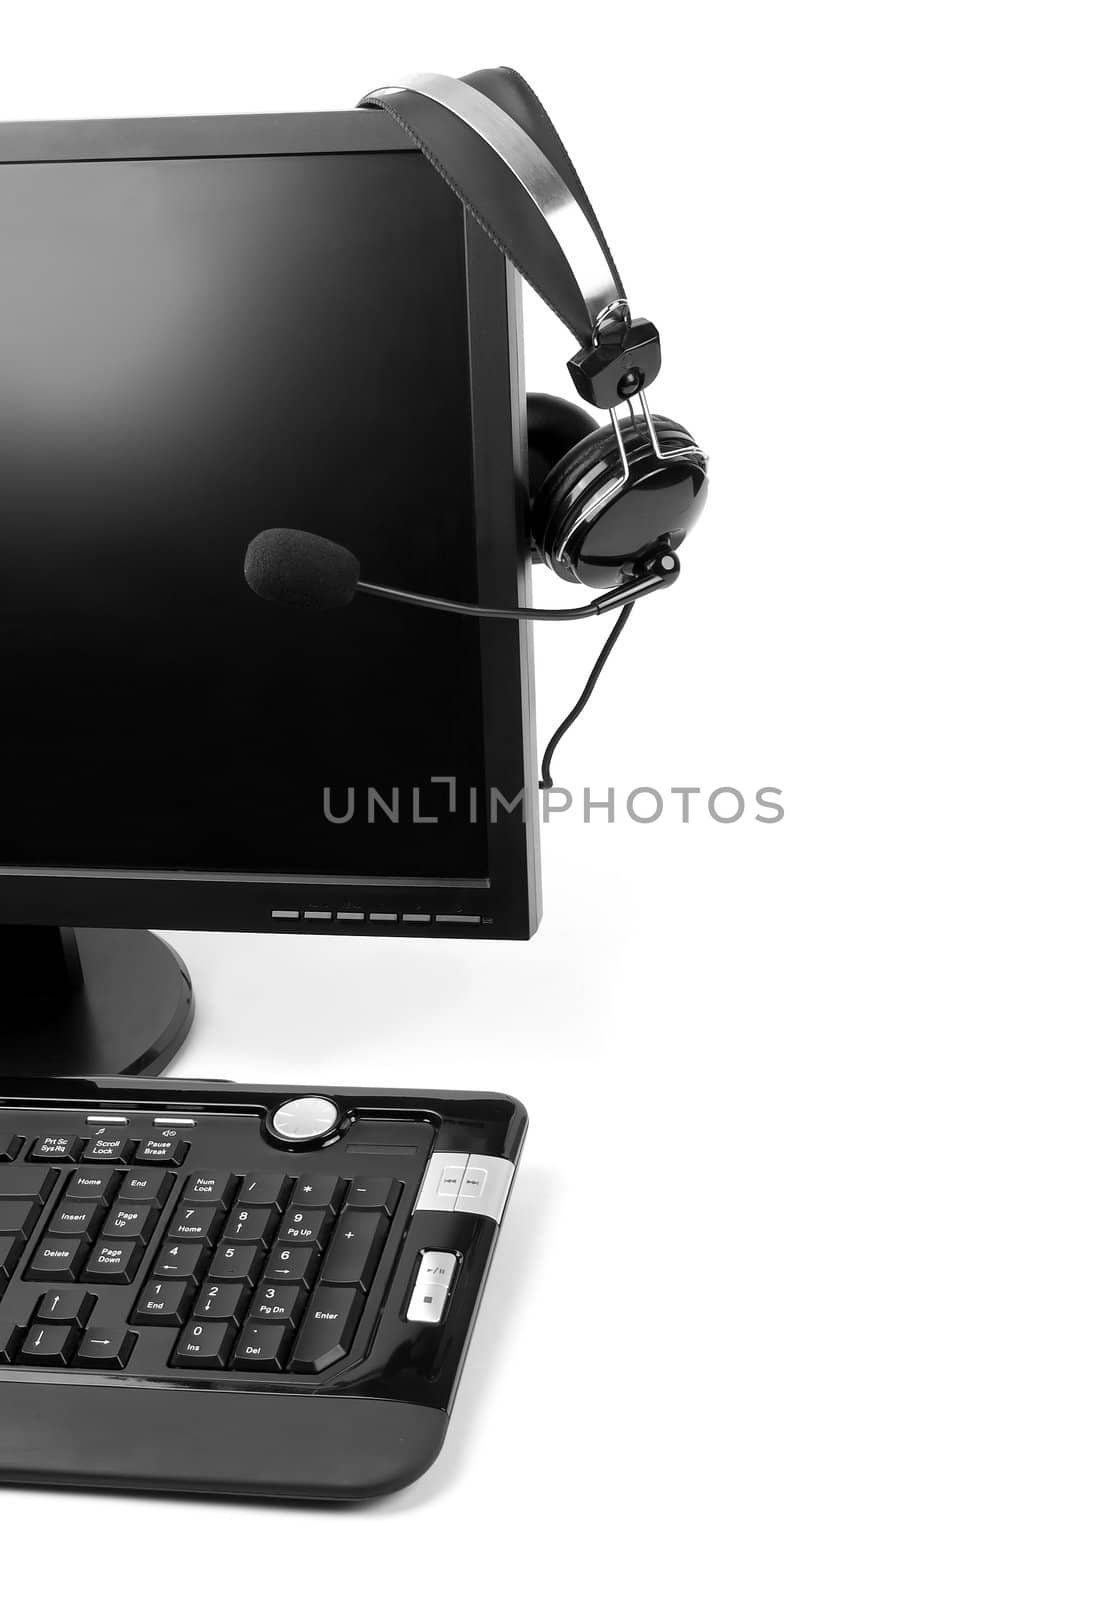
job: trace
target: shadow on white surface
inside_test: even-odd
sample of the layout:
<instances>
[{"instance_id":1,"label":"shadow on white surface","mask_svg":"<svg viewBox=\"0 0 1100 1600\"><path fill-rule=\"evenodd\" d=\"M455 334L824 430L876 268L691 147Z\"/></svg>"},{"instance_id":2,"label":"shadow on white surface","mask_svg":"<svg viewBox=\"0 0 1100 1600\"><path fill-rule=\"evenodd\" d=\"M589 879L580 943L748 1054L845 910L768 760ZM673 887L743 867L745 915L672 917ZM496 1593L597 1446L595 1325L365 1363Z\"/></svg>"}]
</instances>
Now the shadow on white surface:
<instances>
[{"instance_id":1,"label":"shadow on white surface","mask_svg":"<svg viewBox=\"0 0 1100 1600\"><path fill-rule=\"evenodd\" d=\"M245 935L171 935L191 971L196 991L196 1024L176 1070L186 1076L229 1058L235 1073L278 1077L323 1075L327 1059L335 1071L346 1073L348 1057L363 1058L358 1081L381 1083L372 1066L377 1053L396 1053L414 1025L429 1019L441 1038L449 1018L462 1013L470 985L469 958L457 943L448 942L442 955L427 942L405 941L399 949L383 941L320 939L254 939Z\"/></svg>"},{"instance_id":2,"label":"shadow on white surface","mask_svg":"<svg viewBox=\"0 0 1100 1600\"><path fill-rule=\"evenodd\" d=\"M517 1091L516 1062L531 1062L533 1052L555 1060L570 1055L590 1013L580 975L587 955L545 939L540 946L493 941L296 938L184 932L167 936L191 971L196 995L196 1026L170 1070L174 1077L221 1078L258 1082ZM532 1015L540 995L569 995L571 1004L541 1008L537 1033L532 1036Z\"/></svg>"}]
</instances>

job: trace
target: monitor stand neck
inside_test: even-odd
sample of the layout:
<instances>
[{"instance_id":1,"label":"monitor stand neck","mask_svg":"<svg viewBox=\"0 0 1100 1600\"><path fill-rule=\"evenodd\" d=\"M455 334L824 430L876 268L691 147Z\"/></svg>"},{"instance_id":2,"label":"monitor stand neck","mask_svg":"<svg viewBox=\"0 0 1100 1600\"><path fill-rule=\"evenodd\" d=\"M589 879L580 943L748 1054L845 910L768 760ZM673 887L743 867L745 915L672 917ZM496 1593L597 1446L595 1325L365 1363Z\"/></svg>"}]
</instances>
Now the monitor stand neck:
<instances>
[{"instance_id":1,"label":"monitor stand neck","mask_svg":"<svg viewBox=\"0 0 1100 1600\"><path fill-rule=\"evenodd\" d=\"M164 941L146 930L74 929L51 926L0 926L0 1075L105 1077L121 1074L157 1075L162 1072L185 1040L194 1016L193 988L186 967Z\"/></svg>"}]
</instances>

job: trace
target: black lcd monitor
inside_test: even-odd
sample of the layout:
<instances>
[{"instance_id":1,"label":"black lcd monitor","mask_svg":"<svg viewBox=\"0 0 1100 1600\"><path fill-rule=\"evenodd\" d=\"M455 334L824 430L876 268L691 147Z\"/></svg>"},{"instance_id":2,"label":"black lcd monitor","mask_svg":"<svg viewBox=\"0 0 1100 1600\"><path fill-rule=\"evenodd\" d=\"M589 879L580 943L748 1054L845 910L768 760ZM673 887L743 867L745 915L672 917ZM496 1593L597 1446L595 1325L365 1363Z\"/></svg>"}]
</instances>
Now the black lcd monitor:
<instances>
[{"instance_id":1,"label":"black lcd monitor","mask_svg":"<svg viewBox=\"0 0 1100 1600\"><path fill-rule=\"evenodd\" d=\"M7 1071L156 1071L168 1061L191 1019L186 977L146 927L350 936L529 938L539 921L529 629L362 599L338 612L294 612L262 603L242 581L242 558L251 536L270 525L306 528L352 547L367 578L499 607L527 600L522 488L525 444L517 286L512 270L421 155L376 111L345 113L0 126L0 670L3 676L3 777L0 804L0 1056Z\"/></svg>"}]
</instances>

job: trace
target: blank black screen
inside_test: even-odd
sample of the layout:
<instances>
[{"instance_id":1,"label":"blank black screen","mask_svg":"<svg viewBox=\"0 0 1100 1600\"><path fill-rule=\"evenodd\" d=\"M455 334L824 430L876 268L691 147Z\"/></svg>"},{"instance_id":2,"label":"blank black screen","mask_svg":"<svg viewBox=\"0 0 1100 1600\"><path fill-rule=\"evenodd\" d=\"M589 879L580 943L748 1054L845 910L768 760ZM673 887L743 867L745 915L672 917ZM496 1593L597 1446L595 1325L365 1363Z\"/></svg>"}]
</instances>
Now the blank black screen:
<instances>
[{"instance_id":1,"label":"blank black screen","mask_svg":"<svg viewBox=\"0 0 1100 1600\"><path fill-rule=\"evenodd\" d=\"M266 605L247 589L240 571L247 541L267 525L305 527L350 545L378 581L466 599L477 598L463 218L459 204L419 156L385 153L0 166L0 664L4 686L0 863L11 865L349 876L479 877L486 873L486 836L431 778L453 778L458 796L481 783L484 763L478 624L361 598L340 612L306 613ZM324 818L324 787L342 814L349 785L357 788L356 820L339 827ZM369 789L398 804L399 822L365 816ZM413 822L413 787L437 822Z\"/></svg>"}]
</instances>

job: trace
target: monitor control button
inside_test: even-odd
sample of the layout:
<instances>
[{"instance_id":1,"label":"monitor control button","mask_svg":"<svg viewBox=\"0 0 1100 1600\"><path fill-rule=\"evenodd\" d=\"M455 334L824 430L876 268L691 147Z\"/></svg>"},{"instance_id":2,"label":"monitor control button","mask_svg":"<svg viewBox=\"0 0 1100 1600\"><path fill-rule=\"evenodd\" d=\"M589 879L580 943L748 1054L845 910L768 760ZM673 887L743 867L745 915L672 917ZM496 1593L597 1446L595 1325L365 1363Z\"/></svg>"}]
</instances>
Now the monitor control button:
<instances>
[{"instance_id":1,"label":"monitor control button","mask_svg":"<svg viewBox=\"0 0 1100 1600\"><path fill-rule=\"evenodd\" d=\"M324 1140L338 1128L341 1120L341 1111L332 1101L321 1097L302 1097L285 1102L274 1113L271 1119L271 1131L277 1139L289 1145L298 1145Z\"/></svg>"}]
</instances>

